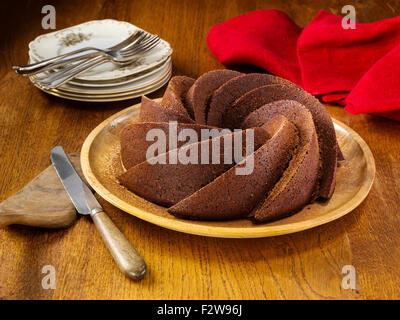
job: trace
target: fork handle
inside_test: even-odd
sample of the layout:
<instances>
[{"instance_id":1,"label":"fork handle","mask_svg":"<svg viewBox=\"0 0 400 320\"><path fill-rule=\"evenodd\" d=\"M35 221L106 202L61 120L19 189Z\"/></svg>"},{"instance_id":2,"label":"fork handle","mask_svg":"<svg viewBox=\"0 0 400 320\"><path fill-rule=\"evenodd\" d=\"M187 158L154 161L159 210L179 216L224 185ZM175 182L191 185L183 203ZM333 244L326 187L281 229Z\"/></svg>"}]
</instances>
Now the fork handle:
<instances>
[{"instance_id":1,"label":"fork handle","mask_svg":"<svg viewBox=\"0 0 400 320\"><path fill-rule=\"evenodd\" d=\"M99 50L96 48L90 47L86 47L84 48L78 49L74 51L72 51L62 55L47 59L34 63L22 66L13 66L13 69L18 73L19 73L23 74L28 72L37 68L43 67L47 65L61 60L79 53L91 50Z\"/></svg>"},{"instance_id":2,"label":"fork handle","mask_svg":"<svg viewBox=\"0 0 400 320\"><path fill-rule=\"evenodd\" d=\"M90 214L103 240L121 271L128 277L135 280L139 280L143 278L146 272L146 266L145 262L139 254L131 244L112 221L104 211L101 211Z\"/></svg>"},{"instance_id":3,"label":"fork handle","mask_svg":"<svg viewBox=\"0 0 400 320\"><path fill-rule=\"evenodd\" d=\"M93 68L104 63L110 60L103 56L99 56L77 64L73 66L59 71L54 73L49 77L45 80L37 82L39 85L45 89L53 89L58 87L62 85L80 74Z\"/></svg>"},{"instance_id":4,"label":"fork handle","mask_svg":"<svg viewBox=\"0 0 400 320\"><path fill-rule=\"evenodd\" d=\"M17 73L24 75L32 75L40 73L54 69L77 61L91 59L99 56L103 56L106 54L102 52L94 52L92 53L91 53L80 55L76 57L58 60L53 62L48 63L43 66L38 66L29 70L16 70Z\"/></svg>"}]
</instances>

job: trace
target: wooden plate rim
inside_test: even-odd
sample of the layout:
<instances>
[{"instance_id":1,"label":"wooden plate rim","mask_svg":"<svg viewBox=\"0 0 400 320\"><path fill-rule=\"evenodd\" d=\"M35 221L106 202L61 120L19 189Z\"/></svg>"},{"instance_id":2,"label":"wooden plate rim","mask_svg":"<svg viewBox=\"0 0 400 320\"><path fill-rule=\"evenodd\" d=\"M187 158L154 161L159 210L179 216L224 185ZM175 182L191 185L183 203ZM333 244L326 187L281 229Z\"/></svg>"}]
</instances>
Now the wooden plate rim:
<instances>
[{"instance_id":1,"label":"wooden plate rim","mask_svg":"<svg viewBox=\"0 0 400 320\"><path fill-rule=\"evenodd\" d=\"M257 225L253 228L249 228L214 226L209 226L194 224L189 220L177 219L172 219L152 214L134 206L122 200L109 191L95 176L90 165L89 151L93 142L99 133L111 122L125 113L140 107L140 103L122 110L106 119L101 123L88 135L83 144L81 151L81 165L83 173L87 181L98 194L107 201L118 208L143 220L168 229L191 234L205 236L225 238L256 238L282 235L301 231L319 226L337 219L345 215L355 209L367 196L372 186L375 176L376 171L374 158L370 149L364 140L352 129L340 121L332 118L333 122L348 132L351 136L359 145L365 155L367 170L371 174L367 175L367 179L353 198L354 201L349 201L339 208L331 212L325 216L321 216L307 220L277 226L265 225Z\"/></svg>"}]
</instances>

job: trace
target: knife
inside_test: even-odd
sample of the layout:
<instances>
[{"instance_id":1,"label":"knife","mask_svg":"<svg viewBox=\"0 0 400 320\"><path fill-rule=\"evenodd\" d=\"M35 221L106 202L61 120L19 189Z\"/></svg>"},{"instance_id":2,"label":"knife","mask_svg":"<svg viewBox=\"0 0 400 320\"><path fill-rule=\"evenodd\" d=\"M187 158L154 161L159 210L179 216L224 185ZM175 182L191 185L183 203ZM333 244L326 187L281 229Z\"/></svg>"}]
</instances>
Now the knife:
<instances>
[{"instance_id":1,"label":"knife","mask_svg":"<svg viewBox=\"0 0 400 320\"><path fill-rule=\"evenodd\" d=\"M77 173L61 146L56 146L51 151L50 157L57 174L73 203L78 213L85 215L90 215L105 244L122 272L128 277L135 280L139 280L143 278L146 272L146 264L142 258L112 221L103 210L101 206L86 184L82 180Z\"/></svg>"}]
</instances>

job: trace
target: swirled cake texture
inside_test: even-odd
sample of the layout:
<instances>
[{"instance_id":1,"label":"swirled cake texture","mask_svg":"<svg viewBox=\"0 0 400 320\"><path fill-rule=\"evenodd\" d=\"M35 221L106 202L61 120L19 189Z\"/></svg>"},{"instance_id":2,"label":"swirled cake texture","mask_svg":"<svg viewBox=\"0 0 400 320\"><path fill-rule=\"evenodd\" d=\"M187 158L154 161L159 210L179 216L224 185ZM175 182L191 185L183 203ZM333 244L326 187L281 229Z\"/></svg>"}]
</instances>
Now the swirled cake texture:
<instances>
[{"instance_id":1,"label":"swirled cake texture","mask_svg":"<svg viewBox=\"0 0 400 320\"><path fill-rule=\"evenodd\" d=\"M266 74L244 74L230 70L216 70L205 73L197 79L184 76L172 77L160 103L143 96L138 121L125 127L121 134L121 161L126 171L117 177L120 183L131 191L147 200L168 208L169 213L179 218L201 220L225 220L249 218L257 222L265 222L283 218L296 213L308 204L318 200L326 201L331 198L335 187L338 158L342 157L337 141L332 119L322 104L314 97L296 85L284 79ZM149 155L156 139L148 134L153 130L164 137L164 147ZM251 165L252 170L245 174L238 174L238 169L247 167ZM234 145L239 151L226 148L226 142L239 142ZM248 145L248 136L251 131L252 145ZM204 135L203 132L213 132L217 135ZM210 150L217 151L217 158ZM193 133L198 139L192 139Z\"/></svg>"}]
</instances>

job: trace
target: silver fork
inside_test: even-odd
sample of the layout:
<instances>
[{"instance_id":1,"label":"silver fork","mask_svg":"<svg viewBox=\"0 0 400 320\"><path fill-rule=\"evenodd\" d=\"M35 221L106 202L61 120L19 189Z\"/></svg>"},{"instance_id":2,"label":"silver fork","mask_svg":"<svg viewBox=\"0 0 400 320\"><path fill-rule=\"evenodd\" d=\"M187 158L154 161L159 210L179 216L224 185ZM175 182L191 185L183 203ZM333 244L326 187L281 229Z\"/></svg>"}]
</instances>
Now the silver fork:
<instances>
[{"instance_id":1,"label":"silver fork","mask_svg":"<svg viewBox=\"0 0 400 320\"><path fill-rule=\"evenodd\" d=\"M137 30L130 36L118 44L113 46L106 49L101 49L93 47L87 47L76 50L65 54L41 61L23 66L13 66L13 68L17 73L26 75L27 74L32 75L65 65L76 61L93 58L93 57L108 53L110 51L119 50L132 47L136 43L141 40L149 34L141 30ZM72 58L65 59L69 57L85 51L97 51L95 52L77 56Z\"/></svg>"},{"instance_id":2,"label":"silver fork","mask_svg":"<svg viewBox=\"0 0 400 320\"><path fill-rule=\"evenodd\" d=\"M25 74L32 75L59 68L59 67L64 66L68 64L72 64L73 67L75 65L71 63L82 60L88 60L97 57L101 56L110 55L112 59L115 52L120 50L133 49L135 45L139 44L143 41L147 41L152 35L144 32L130 42L126 42L122 45L117 47L117 46L112 47L106 50L98 49L98 52L88 54L73 58L67 59L62 60L58 62L52 63L46 66L30 72L26 72ZM66 71L71 69L67 68L61 69Z\"/></svg>"},{"instance_id":3,"label":"silver fork","mask_svg":"<svg viewBox=\"0 0 400 320\"><path fill-rule=\"evenodd\" d=\"M107 56L99 56L77 64L53 73L48 77L40 80L32 79L36 84L45 89L53 89L62 85L80 74L106 62L111 62L122 66L127 65L137 60L142 55L155 47L160 42L160 38L155 34L132 48L125 49L109 52Z\"/></svg>"},{"instance_id":4,"label":"silver fork","mask_svg":"<svg viewBox=\"0 0 400 320\"><path fill-rule=\"evenodd\" d=\"M108 51L107 54L109 59L115 59L115 63L118 64L118 62L123 62L124 58L123 55L127 56L127 55L136 53L144 47L153 42L155 38L159 39L157 35L151 35L149 34L144 37L133 47L131 46L117 50ZM82 66L85 62L78 64L74 64L59 71L51 74L47 78L47 80L52 81L57 79L61 76L68 74L76 70L77 66ZM90 60L93 61L96 56L93 56ZM101 56L105 55L98 55ZM89 60L87 62L89 63Z\"/></svg>"},{"instance_id":5,"label":"silver fork","mask_svg":"<svg viewBox=\"0 0 400 320\"><path fill-rule=\"evenodd\" d=\"M66 80L70 80L72 76L76 76L79 74L103 63L110 61L116 64L123 65L131 63L144 53L150 50L159 43L160 39L157 35L152 35L134 47L121 50L118 50L114 52L110 52L108 56L101 56L73 65L56 72L45 78L40 78L39 81L34 81L45 88L50 88L54 85L58 86L61 85L58 81L63 81L64 84ZM68 79L63 79L67 77L68 75Z\"/></svg>"}]
</instances>

